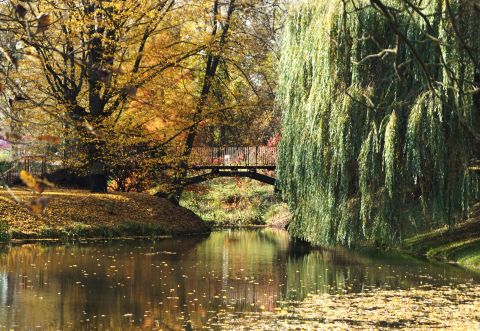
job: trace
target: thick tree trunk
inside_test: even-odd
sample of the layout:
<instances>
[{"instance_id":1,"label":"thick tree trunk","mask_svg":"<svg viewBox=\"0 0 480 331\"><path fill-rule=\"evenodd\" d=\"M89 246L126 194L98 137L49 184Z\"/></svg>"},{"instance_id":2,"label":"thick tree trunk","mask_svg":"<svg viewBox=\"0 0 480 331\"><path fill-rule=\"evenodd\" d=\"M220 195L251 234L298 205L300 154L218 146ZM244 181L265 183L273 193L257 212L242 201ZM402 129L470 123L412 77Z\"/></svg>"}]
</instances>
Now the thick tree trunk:
<instances>
[{"instance_id":1,"label":"thick tree trunk","mask_svg":"<svg viewBox=\"0 0 480 331\"><path fill-rule=\"evenodd\" d=\"M105 173L102 169L104 168L104 165L100 162L93 162L90 167L90 173L89 177L90 183L90 191L93 193L106 193L107 191L107 177Z\"/></svg>"},{"instance_id":2,"label":"thick tree trunk","mask_svg":"<svg viewBox=\"0 0 480 331\"><path fill-rule=\"evenodd\" d=\"M89 173L90 191L93 193L107 193L107 179L106 168L104 162L100 159L101 151L101 147L94 143L88 145Z\"/></svg>"},{"instance_id":3,"label":"thick tree trunk","mask_svg":"<svg viewBox=\"0 0 480 331\"><path fill-rule=\"evenodd\" d=\"M98 136L102 128L102 121L105 115L105 108L106 102L102 96L102 87L107 83L110 78L110 74L106 68L106 65L111 65L113 59L112 55L105 46L102 37L105 31L105 27L101 25L92 25L90 31L89 40L90 51L88 55L88 62L90 66L88 70L88 79L89 113L85 116L93 127L88 134ZM97 140L89 143L88 144L88 160L90 184L90 192L103 193L107 191L107 175L105 162L103 158L104 148L104 142ZM88 11L95 12L99 3L88 6ZM106 8L98 13L102 15L108 15L110 9ZM114 36L113 30L107 32L107 38L112 40Z\"/></svg>"}]
</instances>

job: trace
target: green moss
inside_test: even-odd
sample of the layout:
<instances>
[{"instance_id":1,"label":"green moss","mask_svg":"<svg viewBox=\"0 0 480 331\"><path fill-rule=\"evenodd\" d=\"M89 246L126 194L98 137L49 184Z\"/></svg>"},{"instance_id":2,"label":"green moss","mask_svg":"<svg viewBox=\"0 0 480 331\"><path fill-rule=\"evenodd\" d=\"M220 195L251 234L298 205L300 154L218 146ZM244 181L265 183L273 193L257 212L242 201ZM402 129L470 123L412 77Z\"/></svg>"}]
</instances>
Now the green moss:
<instances>
[{"instance_id":1,"label":"green moss","mask_svg":"<svg viewBox=\"0 0 480 331\"><path fill-rule=\"evenodd\" d=\"M445 227L413 236L404 240L403 245L404 250L413 254L426 256L430 259L445 261L454 262L471 269L480 270L480 223L476 217L466 222L461 223L453 227ZM479 208L477 205L476 210Z\"/></svg>"},{"instance_id":2,"label":"green moss","mask_svg":"<svg viewBox=\"0 0 480 331\"><path fill-rule=\"evenodd\" d=\"M0 219L0 242L6 242L8 241L10 237L9 233L9 229L8 225L5 221L1 221Z\"/></svg>"},{"instance_id":3,"label":"green moss","mask_svg":"<svg viewBox=\"0 0 480 331\"><path fill-rule=\"evenodd\" d=\"M168 231L167 232L162 224L145 224L137 222L127 222L118 225L108 226L103 225L99 226L93 226L80 223L75 223L65 227L52 227L42 226L36 234L25 234L21 232L12 231L12 239L48 239L75 240L85 238L104 238L137 237L157 237L167 235Z\"/></svg>"},{"instance_id":4,"label":"green moss","mask_svg":"<svg viewBox=\"0 0 480 331\"><path fill-rule=\"evenodd\" d=\"M468 253L466 253L463 255L458 257L458 263L462 265L475 270L480 271L480 241L476 243L477 247L470 248Z\"/></svg>"}]
</instances>

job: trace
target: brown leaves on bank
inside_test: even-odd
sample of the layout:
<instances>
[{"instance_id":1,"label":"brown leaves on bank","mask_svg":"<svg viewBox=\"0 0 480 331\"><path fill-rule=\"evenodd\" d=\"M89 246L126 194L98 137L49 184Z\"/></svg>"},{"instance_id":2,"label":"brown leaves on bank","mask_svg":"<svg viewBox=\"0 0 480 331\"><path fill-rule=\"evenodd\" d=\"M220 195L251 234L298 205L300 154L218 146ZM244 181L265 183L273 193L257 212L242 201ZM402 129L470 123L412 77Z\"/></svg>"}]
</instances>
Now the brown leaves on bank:
<instances>
[{"instance_id":1,"label":"brown leaves on bank","mask_svg":"<svg viewBox=\"0 0 480 331\"><path fill-rule=\"evenodd\" d=\"M39 215L43 213L43 212L47 206L49 199L48 197L40 197L30 201L29 205L27 206L30 212L31 212L35 215Z\"/></svg>"},{"instance_id":2,"label":"brown leaves on bank","mask_svg":"<svg viewBox=\"0 0 480 331\"><path fill-rule=\"evenodd\" d=\"M33 191L18 187L13 187L10 192L0 190L0 219L7 221L13 234L13 238L61 238L69 231L75 231L82 229L89 232L89 236L103 236L121 232L121 235L137 235L133 233L127 233L132 226L142 229L157 229L160 234L186 234L206 232L208 229L198 216L185 209L174 205L168 201L148 194L136 193L119 193L97 194L84 190L50 188L40 195ZM10 199L13 193L21 202L22 209Z\"/></svg>"}]
</instances>

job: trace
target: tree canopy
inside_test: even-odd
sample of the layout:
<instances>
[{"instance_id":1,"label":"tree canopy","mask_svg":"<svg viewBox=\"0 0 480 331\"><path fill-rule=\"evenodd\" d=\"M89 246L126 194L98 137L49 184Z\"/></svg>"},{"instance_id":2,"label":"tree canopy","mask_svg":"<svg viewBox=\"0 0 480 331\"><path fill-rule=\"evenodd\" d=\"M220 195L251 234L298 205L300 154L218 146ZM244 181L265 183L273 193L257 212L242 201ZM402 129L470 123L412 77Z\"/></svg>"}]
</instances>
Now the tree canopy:
<instances>
[{"instance_id":1,"label":"tree canopy","mask_svg":"<svg viewBox=\"0 0 480 331\"><path fill-rule=\"evenodd\" d=\"M337 243L352 245L362 242L389 244L397 242L409 233L436 226L451 225L466 212L478 196L479 180L468 168L470 162L478 156L478 131L480 72L480 12L473 1L449 0L412 1L339 0L335 1L303 1L293 6L284 34L279 74L278 106L283 110L283 129L280 150L279 173L282 190L294 214L294 219L289 228L293 234L318 244L331 245Z\"/></svg>"},{"instance_id":2,"label":"tree canopy","mask_svg":"<svg viewBox=\"0 0 480 331\"><path fill-rule=\"evenodd\" d=\"M183 173L176 170L188 156L192 144L219 144L236 139L240 145L252 140L268 140L274 133L269 124L278 122L273 114L275 38L281 22L276 16L279 1L220 0L178 1L169 0L115 1L58 1L40 0L1 3L0 8L2 44L2 124L5 137L21 150L24 146L30 151L50 152L61 158L64 165L90 176L92 191L105 192L109 181L118 189L146 189L162 182L170 182ZM256 128L247 134L238 129L241 125ZM141 185L130 185L142 181Z\"/></svg>"}]
</instances>

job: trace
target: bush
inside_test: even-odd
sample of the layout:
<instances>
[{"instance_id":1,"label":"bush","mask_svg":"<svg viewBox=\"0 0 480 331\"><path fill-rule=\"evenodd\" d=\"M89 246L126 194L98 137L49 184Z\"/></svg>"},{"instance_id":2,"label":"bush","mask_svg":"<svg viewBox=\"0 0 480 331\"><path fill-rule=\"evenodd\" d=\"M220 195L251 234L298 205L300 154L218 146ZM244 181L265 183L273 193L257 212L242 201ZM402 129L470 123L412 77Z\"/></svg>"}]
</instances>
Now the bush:
<instances>
[{"instance_id":1,"label":"bush","mask_svg":"<svg viewBox=\"0 0 480 331\"><path fill-rule=\"evenodd\" d=\"M4 221L0 221L0 242L7 242L9 239L10 238L9 233L9 229L8 224Z\"/></svg>"},{"instance_id":2,"label":"bush","mask_svg":"<svg viewBox=\"0 0 480 331\"><path fill-rule=\"evenodd\" d=\"M219 178L196 186L190 187L184 192L180 201L181 205L193 211L203 219L213 225L223 226L226 225L264 225L269 223L269 218L277 214L269 209L279 210L281 203L280 199L275 195L273 186L268 185L254 181L255 180L233 178L227 179Z\"/></svg>"}]
</instances>

